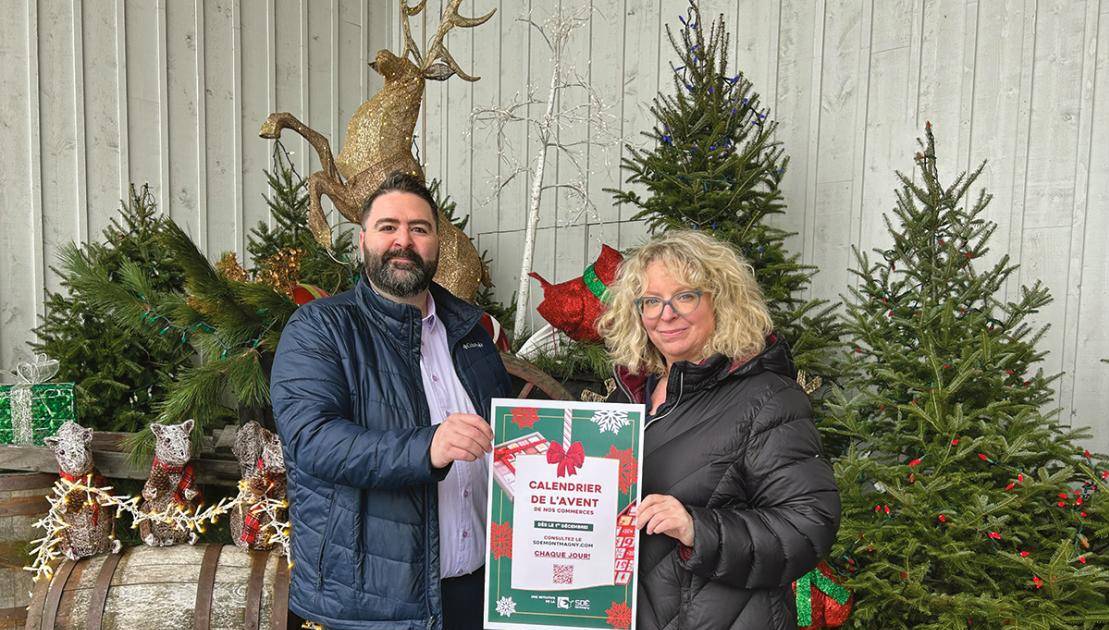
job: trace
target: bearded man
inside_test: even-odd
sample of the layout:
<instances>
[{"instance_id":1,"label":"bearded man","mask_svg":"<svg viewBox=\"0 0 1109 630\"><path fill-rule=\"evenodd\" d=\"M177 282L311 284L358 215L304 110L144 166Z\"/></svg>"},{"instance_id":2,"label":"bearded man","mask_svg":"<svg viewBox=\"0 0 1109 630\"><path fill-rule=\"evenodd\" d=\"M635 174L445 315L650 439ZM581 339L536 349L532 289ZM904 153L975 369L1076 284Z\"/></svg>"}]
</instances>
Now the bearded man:
<instances>
[{"instance_id":1,"label":"bearded man","mask_svg":"<svg viewBox=\"0 0 1109 630\"><path fill-rule=\"evenodd\" d=\"M488 458L493 437L486 416L493 397L509 395L510 381L489 334L479 323L483 313L432 282L438 264L440 215L433 197L419 179L397 172L366 199L361 212L363 273L355 288L338 296L315 300L298 309L283 331L272 371L271 392L277 427L284 446L291 500L293 566L289 602L291 612L331 629L481 629Z\"/></svg>"}]
</instances>

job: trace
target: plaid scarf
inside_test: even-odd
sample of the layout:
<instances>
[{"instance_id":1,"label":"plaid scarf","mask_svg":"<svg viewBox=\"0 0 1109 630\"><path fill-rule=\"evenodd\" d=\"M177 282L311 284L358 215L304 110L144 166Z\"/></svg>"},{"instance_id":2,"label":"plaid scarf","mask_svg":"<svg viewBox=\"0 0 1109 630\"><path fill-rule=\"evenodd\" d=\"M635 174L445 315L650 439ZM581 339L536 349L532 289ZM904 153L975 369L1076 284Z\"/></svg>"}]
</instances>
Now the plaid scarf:
<instances>
[{"instance_id":1,"label":"plaid scarf","mask_svg":"<svg viewBox=\"0 0 1109 630\"><path fill-rule=\"evenodd\" d=\"M255 513L255 506L253 506L244 513L242 531L240 537L240 541L248 545L254 545L257 541L262 525L260 517Z\"/></svg>"},{"instance_id":2,"label":"plaid scarf","mask_svg":"<svg viewBox=\"0 0 1109 630\"><path fill-rule=\"evenodd\" d=\"M84 483L89 475L73 475L59 470L60 477L72 483ZM92 471L92 478L90 484L93 487L103 487L106 483L106 479L94 469ZM98 500L93 500L92 507L92 525L97 527L100 513L100 504Z\"/></svg>"},{"instance_id":3,"label":"plaid scarf","mask_svg":"<svg viewBox=\"0 0 1109 630\"><path fill-rule=\"evenodd\" d=\"M169 474L180 474L181 476L174 490L173 499L177 504L182 506L186 505L190 502L185 496L186 491L195 488L195 473L193 463L188 463L183 466L174 466L163 463L155 456L153 463L155 467ZM200 500L201 495L198 490L196 500Z\"/></svg>"},{"instance_id":4,"label":"plaid scarf","mask_svg":"<svg viewBox=\"0 0 1109 630\"><path fill-rule=\"evenodd\" d=\"M248 545L254 545L258 538L262 525L261 519L258 510L259 506L257 502L244 511L242 531L240 537L240 541ZM256 469L260 474L264 469L264 464L262 458L258 457L256 464ZM269 476L263 474L267 481Z\"/></svg>"}]
</instances>

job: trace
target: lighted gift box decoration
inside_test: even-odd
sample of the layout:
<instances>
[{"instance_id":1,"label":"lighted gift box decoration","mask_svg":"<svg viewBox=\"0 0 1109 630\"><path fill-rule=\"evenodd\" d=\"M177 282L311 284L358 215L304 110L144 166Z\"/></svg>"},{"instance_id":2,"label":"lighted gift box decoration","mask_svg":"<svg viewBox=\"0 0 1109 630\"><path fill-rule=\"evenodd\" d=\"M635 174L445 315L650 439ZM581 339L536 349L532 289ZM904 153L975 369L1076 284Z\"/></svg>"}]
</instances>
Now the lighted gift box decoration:
<instances>
[{"instance_id":1,"label":"lighted gift box decoration","mask_svg":"<svg viewBox=\"0 0 1109 630\"><path fill-rule=\"evenodd\" d=\"M42 445L45 438L54 434L59 427L67 421L77 421L74 383L47 383L57 374L59 362L39 353L33 360L17 365L16 374L20 382L14 385L0 386L0 444Z\"/></svg>"}]
</instances>

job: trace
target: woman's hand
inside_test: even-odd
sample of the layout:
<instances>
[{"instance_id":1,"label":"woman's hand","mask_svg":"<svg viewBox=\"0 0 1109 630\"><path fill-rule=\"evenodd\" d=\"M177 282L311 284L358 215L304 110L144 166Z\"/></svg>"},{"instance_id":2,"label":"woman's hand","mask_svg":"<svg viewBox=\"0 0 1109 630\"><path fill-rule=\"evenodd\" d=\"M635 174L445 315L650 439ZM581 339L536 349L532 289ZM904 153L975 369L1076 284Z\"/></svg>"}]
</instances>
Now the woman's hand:
<instances>
[{"instance_id":1,"label":"woman's hand","mask_svg":"<svg viewBox=\"0 0 1109 630\"><path fill-rule=\"evenodd\" d=\"M648 534L662 534L672 537L688 547L692 547L694 542L694 533L692 517L681 502L669 495L652 494L644 498L639 506L637 514L637 525Z\"/></svg>"}]
</instances>

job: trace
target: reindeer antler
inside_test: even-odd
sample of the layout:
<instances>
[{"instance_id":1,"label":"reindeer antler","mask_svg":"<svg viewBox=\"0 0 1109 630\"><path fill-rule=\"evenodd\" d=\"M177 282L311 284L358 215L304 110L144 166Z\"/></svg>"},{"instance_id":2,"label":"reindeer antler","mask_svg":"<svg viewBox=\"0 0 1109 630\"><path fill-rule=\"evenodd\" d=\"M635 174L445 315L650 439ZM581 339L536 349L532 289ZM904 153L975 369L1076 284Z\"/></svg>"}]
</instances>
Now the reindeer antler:
<instances>
[{"instance_id":1,"label":"reindeer antler","mask_svg":"<svg viewBox=\"0 0 1109 630\"><path fill-rule=\"evenodd\" d=\"M403 58L407 58L410 54L414 56L413 62L418 65L422 63L422 59L419 47L412 36L408 18L420 14L425 9L427 0L422 0L416 5L412 7L408 6L408 0L400 0L401 8L401 17L405 46L401 56Z\"/></svg>"},{"instance_id":2,"label":"reindeer antler","mask_svg":"<svg viewBox=\"0 0 1109 630\"><path fill-rule=\"evenodd\" d=\"M462 0L449 0L448 5L444 10L439 27L428 48L428 53L419 64L421 73L428 71L436 60L442 61L446 66L464 80L469 81L477 81L480 77L471 76L464 72L443 44L446 34L455 27L466 28L472 28L483 24L491 18L496 11L492 10L484 16L475 18L467 18L459 15L459 8ZM410 39L407 21L405 21L406 36ZM426 0L422 0L418 8L423 9ZM407 10L406 0L401 0ZM406 42L406 54L410 45Z\"/></svg>"}]
</instances>

